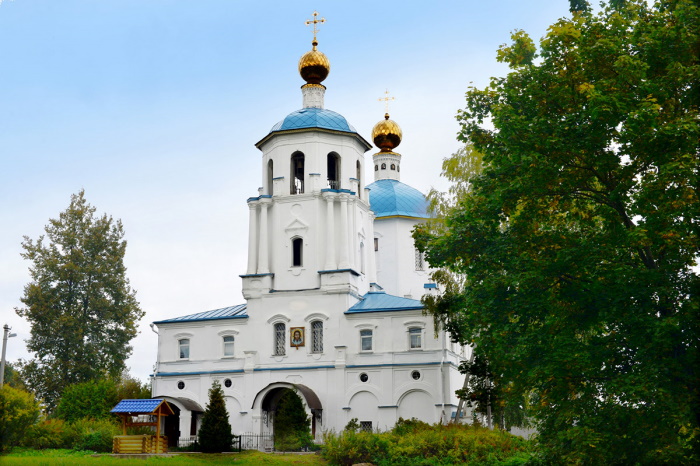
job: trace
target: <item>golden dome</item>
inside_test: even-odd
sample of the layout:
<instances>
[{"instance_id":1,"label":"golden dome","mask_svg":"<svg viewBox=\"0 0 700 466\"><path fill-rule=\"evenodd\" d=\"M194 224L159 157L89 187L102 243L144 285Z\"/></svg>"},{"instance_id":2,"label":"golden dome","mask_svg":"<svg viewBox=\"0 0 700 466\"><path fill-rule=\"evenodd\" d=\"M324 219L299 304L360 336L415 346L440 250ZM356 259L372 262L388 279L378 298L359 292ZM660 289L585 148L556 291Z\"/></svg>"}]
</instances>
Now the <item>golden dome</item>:
<instances>
[{"instance_id":1,"label":"golden dome","mask_svg":"<svg viewBox=\"0 0 700 466\"><path fill-rule=\"evenodd\" d=\"M379 122L373 127L372 134L372 138L376 146L380 148L382 152L390 152L401 143L402 133L401 129L397 123L389 119L389 114L385 113L385 120Z\"/></svg>"},{"instance_id":2,"label":"golden dome","mask_svg":"<svg viewBox=\"0 0 700 466\"><path fill-rule=\"evenodd\" d=\"M320 84L328 76L330 69L330 63L327 57L323 53L318 51L317 48L318 42L312 41L313 49L305 54L300 58L298 68L301 76L308 84Z\"/></svg>"}]
</instances>

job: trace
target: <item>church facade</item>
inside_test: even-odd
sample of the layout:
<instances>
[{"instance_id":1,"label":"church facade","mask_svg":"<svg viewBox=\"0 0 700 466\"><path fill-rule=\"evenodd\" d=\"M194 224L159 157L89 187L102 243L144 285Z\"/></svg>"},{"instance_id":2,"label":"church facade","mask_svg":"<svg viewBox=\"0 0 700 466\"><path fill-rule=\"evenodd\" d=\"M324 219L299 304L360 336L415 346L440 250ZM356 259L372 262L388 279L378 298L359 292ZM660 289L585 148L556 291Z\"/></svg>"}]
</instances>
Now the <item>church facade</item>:
<instances>
[{"instance_id":1,"label":"church facade","mask_svg":"<svg viewBox=\"0 0 700 466\"><path fill-rule=\"evenodd\" d=\"M221 382L233 432L271 433L276 404L287 389L297 391L312 421L312 432L318 440L324 430L340 431L354 417L364 429L389 429L401 418L417 418L430 423L448 422L458 403L454 392L463 384L458 368L466 350L453 345L444 331L434 329L432 317L423 315L420 296L437 291L422 255L415 249L410 230L428 216L426 199L420 192L400 181L401 155L393 151L401 139L401 129L388 115L374 127L372 137L379 150L367 168L364 154L373 147L340 114L324 108L325 85L321 84L331 69L327 58L318 48L315 36L312 49L300 59L299 71L306 84L302 86L303 107L278 122L255 146L261 151L261 189L249 199L248 269L241 275L244 304L154 322L158 330L158 356L152 380L152 396L168 400L178 413L165 428L171 440L195 435L213 381ZM374 181L367 185L364 172L374 172Z\"/></svg>"}]
</instances>

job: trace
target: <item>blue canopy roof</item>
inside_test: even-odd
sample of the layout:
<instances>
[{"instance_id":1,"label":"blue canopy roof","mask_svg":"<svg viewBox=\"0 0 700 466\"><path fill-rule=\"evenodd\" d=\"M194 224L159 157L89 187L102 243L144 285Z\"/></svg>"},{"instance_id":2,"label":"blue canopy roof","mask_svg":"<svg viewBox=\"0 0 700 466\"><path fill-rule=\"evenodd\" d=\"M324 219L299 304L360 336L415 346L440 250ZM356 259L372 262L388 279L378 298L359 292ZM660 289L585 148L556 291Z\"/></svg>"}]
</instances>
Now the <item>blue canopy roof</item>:
<instances>
[{"instance_id":1,"label":"blue canopy roof","mask_svg":"<svg viewBox=\"0 0 700 466\"><path fill-rule=\"evenodd\" d=\"M291 113L273 127L270 132L310 128L320 128L344 132L356 133L355 128L351 126L343 116L333 111L319 108L304 108Z\"/></svg>"},{"instance_id":2,"label":"blue canopy roof","mask_svg":"<svg viewBox=\"0 0 700 466\"><path fill-rule=\"evenodd\" d=\"M247 304L239 304L241 305L232 306L198 313L174 318L155 322L153 323L158 324L180 322L186 322L210 320L233 319L248 318L247 311Z\"/></svg>"},{"instance_id":3,"label":"blue canopy roof","mask_svg":"<svg viewBox=\"0 0 700 466\"><path fill-rule=\"evenodd\" d=\"M428 202L423 194L419 191L397 180L387 179L376 181L367 186L370 190L370 198L371 210L374 211L377 218L395 216L403 216L417 218L429 218L428 209Z\"/></svg>"},{"instance_id":4,"label":"blue canopy roof","mask_svg":"<svg viewBox=\"0 0 700 466\"><path fill-rule=\"evenodd\" d=\"M416 310L424 309L422 303L417 300L390 295L382 291L369 292L363 296L361 300L344 313L348 314L374 312L401 311Z\"/></svg>"},{"instance_id":5,"label":"blue canopy roof","mask_svg":"<svg viewBox=\"0 0 700 466\"><path fill-rule=\"evenodd\" d=\"M146 414L154 412L164 401L163 399L123 399L109 412L116 413L139 413ZM170 410L171 414L172 410Z\"/></svg>"}]
</instances>

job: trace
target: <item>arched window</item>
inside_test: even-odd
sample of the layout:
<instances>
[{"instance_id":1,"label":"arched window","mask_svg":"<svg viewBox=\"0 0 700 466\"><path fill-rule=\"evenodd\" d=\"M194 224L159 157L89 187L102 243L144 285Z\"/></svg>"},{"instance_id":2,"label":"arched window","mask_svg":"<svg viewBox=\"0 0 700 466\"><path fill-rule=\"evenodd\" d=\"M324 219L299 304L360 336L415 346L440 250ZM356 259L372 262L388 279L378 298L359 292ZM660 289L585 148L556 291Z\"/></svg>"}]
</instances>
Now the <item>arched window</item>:
<instances>
[{"instance_id":1,"label":"arched window","mask_svg":"<svg viewBox=\"0 0 700 466\"><path fill-rule=\"evenodd\" d=\"M292 267L299 267L303 265L303 239L299 237L292 238Z\"/></svg>"},{"instance_id":2,"label":"arched window","mask_svg":"<svg viewBox=\"0 0 700 466\"><path fill-rule=\"evenodd\" d=\"M273 161L269 160L267 167L267 194L272 196L273 192Z\"/></svg>"},{"instance_id":3,"label":"arched window","mask_svg":"<svg viewBox=\"0 0 700 466\"><path fill-rule=\"evenodd\" d=\"M390 168L392 169L390 170L396 170L396 166L395 164L391 164Z\"/></svg>"},{"instance_id":4,"label":"arched window","mask_svg":"<svg viewBox=\"0 0 700 466\"><path fill-rule=\"evenodd\" d=\"M356 176L358 184L357 187L357 194L361 199L362 185L362 180L361 165L359 159L356 163Z\"/></svg>"},{"instance_id":5,"label":"arched window","mask_svg":"<svg viewBox=\"0 0 700 466\"><path fill-rule=\"evenodd\" d=\"M378 171L379 167L379 166L375 164L375 171Z\"/></svg>"},{"instance_id":6,"label":"arched window","mask_svg":"<svg viewBox=\"0 0 700 466\"><path fill-rule=\"evenodd\" d=\"M224 357L230 357L234 356L234 336L228 335L223 337L223 353Z\"/></svg>"},{"instance_id":7,"label":"arched window","mask_svg":"<svg viewBox=\"0 0 700 466\"><path fill-rule=\"evenodd\" d=\"M384 170L386 169L386 164L384 163L381 164L381 169Z\"/></svg>"},{"instance_id":8,"label":"arched window","mask_svg":"<svg viewBox=\"0 0 700 466\"><path fill-rule=\"evenodd\" d=\"M186 338L178 340L179 356L180 359L189 359L190 351L190 340Z\"/></svg>"},{"instance_id":9,"label":"arched window","mask_svg":"<svg viewBox=\"0 0 700 466\"><path fill-rule=\"evenodd\" d=\"M365 258L364 243L360 241L360 272L365 275Z\"/></svg>"},{"instance_id":10,"label":"arched window","mask_svg":"<svg viewBox=\"0 0 700 466\"><path fill-rule=\"evenodd\" d=\"M328 187L331 189L340 189L340 157L336 152L332 152L327 155L327 171Z\"/></svg>"},{"instance_id":11,"label":"arched window","mask_svg":"<svg viewBox=\"0 0 700 466\"><path fill-rule=\"evenodd\" d=\"M286 353L285 349L286 331L286 327L284 323L276 323L274 326L274 350L273 354L277 356L282 356Z\"/></svg>"},{"instance_id":12,"label":"arched window","mask_svg":"<svg viewBox=\"0 0 700 466\"><path fill-rule=\"evenodd\" d=\"M312 339L312 353L323 353L323 322L319 320L311 321Z\"/></svg>"},{"instance_id":13,"label":"arched window","mask_svg":"<svg viewBox=\"0 0 700 466\"><path fill-rule=\"evenodd\" d=\"M304 178L305 174L304 161L304 154L300 152L295 152L291 158L291 181L290 194L299 194L304 193Z\"/></svg>"}]
</instances>

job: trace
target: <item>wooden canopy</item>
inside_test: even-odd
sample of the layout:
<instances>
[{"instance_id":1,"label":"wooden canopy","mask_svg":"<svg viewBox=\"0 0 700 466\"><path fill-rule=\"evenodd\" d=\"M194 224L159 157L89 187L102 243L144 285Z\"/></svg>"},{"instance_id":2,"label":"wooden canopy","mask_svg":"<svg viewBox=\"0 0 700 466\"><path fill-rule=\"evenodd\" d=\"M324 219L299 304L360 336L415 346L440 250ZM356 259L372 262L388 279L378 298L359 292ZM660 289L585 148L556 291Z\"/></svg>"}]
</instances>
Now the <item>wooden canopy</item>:
<instances>
[{"instance_id":1,"label":"wooden canopy","mask_svg":"<svg viewBox=\"0 0 700 466\"><path fill-rule=\"evenodd\" d=\"M160 433L161 417L175 414L173 410L167 402L163 399L126 399L121 401L110 411L122 417L123 436L126 436L127 431L127 427L136 426L156 426L155 450L154 453L166 452L158 450L162 450L160 439ZM133 422L132 416L151 415L156 417L156 422Z\"/></svg>"}]
</instances>

